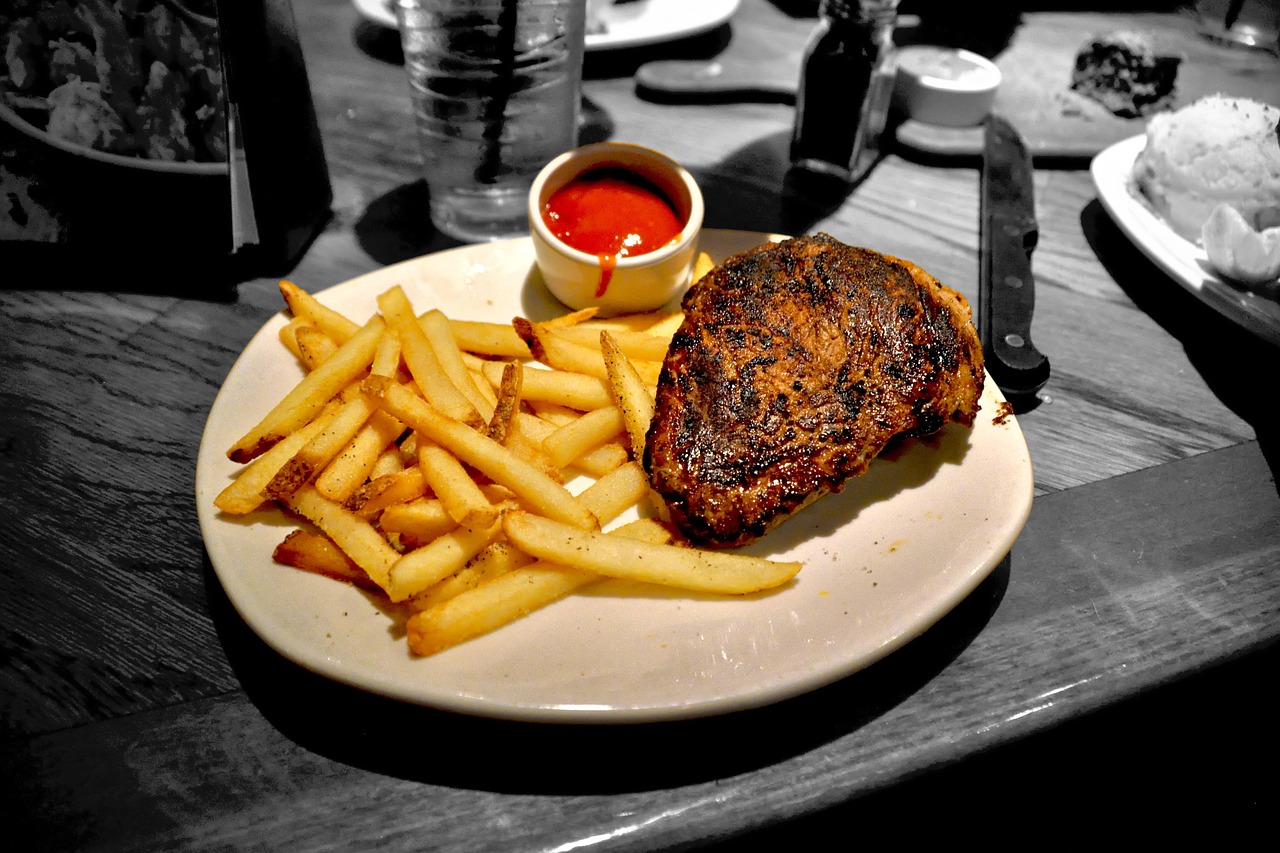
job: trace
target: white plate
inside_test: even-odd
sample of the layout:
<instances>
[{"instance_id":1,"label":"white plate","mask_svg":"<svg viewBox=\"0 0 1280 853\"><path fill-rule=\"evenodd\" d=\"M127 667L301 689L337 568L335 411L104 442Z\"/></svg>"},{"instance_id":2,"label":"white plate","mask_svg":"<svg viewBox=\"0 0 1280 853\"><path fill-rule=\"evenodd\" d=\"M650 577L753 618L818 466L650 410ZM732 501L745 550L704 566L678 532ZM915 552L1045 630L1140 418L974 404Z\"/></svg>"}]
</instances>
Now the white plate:
<instances>
[{"instance_id":1,"label":"white plate","mask_svg":"<svg viewBox=\"0 0 1280 853\"><path fill-rule=\"evenodd\" d=\"M1112 145L1095 156L1091 164L1091 174L1101 202L1115 222L1143 253L1183 287L1207 305L1265 340L1280 344L1280 302L1266 295L1245 290L1224 280L1214 271L1203 248L1173 231L1142 197L1132 177L1134 161L1145 145L1145 134L1140 134Z\"/></svg>"},{"instance_id":2,"label":"white plate","mask_svg":"<svg viewBox=\"0 0 1280 853\"><path fill-rule=\"evenodd\" d=\"M100 162L137 170L163 173L201 175L226 175L228 171L227 162L178 162L127 156L102 151L58 137L32 125L4 103L0 101L0 120L29 136L66 152Z\"/></svg>"},{"instance_id":3,"label":"white plate","mask_svg":"<svg viewBox=\"0 0 1280 853\"><path fill-rule=\"evenodd\" d=\"M740 4L740 0L635 0L605 9L601 15L608 28L604 33L586 34L585 49L589 52L640 46L674 40L707 31L729 20ZM396 21L389 0L353 0L354 6L366 19L395 29Z\"/></svg>"},{"instance_id":4,"label":"white plate","mask_svg":"<svg viewBox=\"0 0 1280 853\"><path fill-rule=\"evenodd\" d=\"M256 633L282 655L322 675L395 699L477 715L537 721L637 722L695 717L764 705L828 684L879 660L921 633L966 597L1009 552L1030 511L1033 485L1028 449L1014 417L1000 417L1002 397L989 379L974 429L951 426L931 443L913 443L892 459L879 460L841 494L823 498L746 550L805 562L795 582L774 593L739 599L691 596L611 581L555 604L495 632L428 658L411 658L405 639L371 597L348 585L272 563L271 552L292 525L276 510L237 520L218 513L211 502L237 471L224 452L300 378L300 369L278 340L284 314L275 316L253 337L228 375L208 417L197 462L196 489L201 530L212 565L232 604ZM416 308L439 307L451 316L506 322L518 314L540 319L567 310L552 301L536 273L528 237L444 251L392 266L323 291L319 299L361 321L373 313L376 295L395 283L403 286ZM760 244L773 235L708 230L700 247L716 258Z\"/></svg>"}]
</instances>

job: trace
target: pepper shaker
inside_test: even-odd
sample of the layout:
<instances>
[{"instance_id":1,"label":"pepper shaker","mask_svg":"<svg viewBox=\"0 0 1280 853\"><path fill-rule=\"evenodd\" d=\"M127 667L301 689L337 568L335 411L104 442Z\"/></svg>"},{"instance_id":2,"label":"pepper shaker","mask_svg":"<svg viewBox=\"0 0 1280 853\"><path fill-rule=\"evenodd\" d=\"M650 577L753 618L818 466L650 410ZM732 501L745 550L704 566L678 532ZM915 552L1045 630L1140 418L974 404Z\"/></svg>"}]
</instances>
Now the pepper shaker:
<instances>
[{"instance_id":1,"label":"pepper shaker","mask_svg":"<svg viewBox=\"0 0 1280 853\"><path fill-rule=\"evenodd\" d=\"M892 93L896 64L893 36L899 0L823 0L819 9L820 21L806 47L799 84L790 159L794 167L854 182L862 177L878 157Z\"/></svg>"}]
</instances>

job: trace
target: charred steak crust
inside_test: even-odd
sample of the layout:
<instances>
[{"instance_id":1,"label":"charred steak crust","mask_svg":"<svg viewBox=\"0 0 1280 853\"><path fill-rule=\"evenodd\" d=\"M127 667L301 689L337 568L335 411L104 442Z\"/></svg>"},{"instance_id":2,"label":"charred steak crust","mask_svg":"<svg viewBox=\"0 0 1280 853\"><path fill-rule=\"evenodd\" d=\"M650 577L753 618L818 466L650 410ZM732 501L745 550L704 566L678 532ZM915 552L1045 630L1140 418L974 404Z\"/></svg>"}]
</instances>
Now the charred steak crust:
<instances>
[{"instance_id":1,"label":"charred steak crust","mask_svg":"<svg viewBox=\"0 0 1280 853\"><path fill-rule=\"evenodd\" d=\"M913 264L818 234L765 245L729 258L689 289L683 302L685 317L672 342L659 379L654 417L647 435L644 463L654 489L667 501L673 520L690 541L714 547L732 547L754 540L823 494L840 490L849 478L862 473L892 437L933 435L950 420L972 426L984 380L982 353L967 301Z\"/></svg>"}]
</instances>

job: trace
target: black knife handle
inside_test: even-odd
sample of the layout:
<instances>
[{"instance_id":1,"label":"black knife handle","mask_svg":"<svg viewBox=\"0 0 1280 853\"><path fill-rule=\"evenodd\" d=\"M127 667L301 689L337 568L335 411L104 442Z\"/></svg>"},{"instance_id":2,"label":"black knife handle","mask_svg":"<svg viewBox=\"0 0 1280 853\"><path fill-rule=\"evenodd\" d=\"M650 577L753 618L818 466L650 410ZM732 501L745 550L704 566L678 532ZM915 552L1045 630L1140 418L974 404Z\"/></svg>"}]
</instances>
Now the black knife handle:
<instances>
[{"instance_id":1,"label":"black knife handle","mask_svg":"<svg viewBox=\"0 0 1280 853\"><path fill-rule=\"evenodd\" d=\"M1049 361L1032 343L1030 326L1035 304L1035 287L1031 267L1031 255L1038 239L1038 231L1020 222L1002 221L994 216L984 230L979 300L980 309L979 326L987 368L999 387L1007 394L1029 395L1038 392L1048 380L1050 372Z\"/></svg>"}]
</instances>

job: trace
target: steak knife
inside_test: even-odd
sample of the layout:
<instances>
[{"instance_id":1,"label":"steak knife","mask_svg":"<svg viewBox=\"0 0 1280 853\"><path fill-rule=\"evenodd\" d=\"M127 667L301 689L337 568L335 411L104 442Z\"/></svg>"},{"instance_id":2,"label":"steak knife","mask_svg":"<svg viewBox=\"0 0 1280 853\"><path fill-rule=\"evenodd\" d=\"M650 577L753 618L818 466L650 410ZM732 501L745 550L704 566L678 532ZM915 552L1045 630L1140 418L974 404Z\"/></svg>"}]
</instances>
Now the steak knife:
<instances>
[{"instance_id":1,"label":"steak knife","mask_svg":"<svg viewBox=\"0 0 1280 853\"><path fill-rule=\"evenodd\" d=\"M1036 218L1031 157L1020 134L1007 120L993 113L985 121L981 179L980 230L980 274L978 300L978 328L988 372L1006 396L1030 396L1041 390L1050 376L1049 360L1035 348L1031 338L1031 325L1035 302L1035 287L1030 260L1040 235Z\"/></svg>"}]
</instances>

